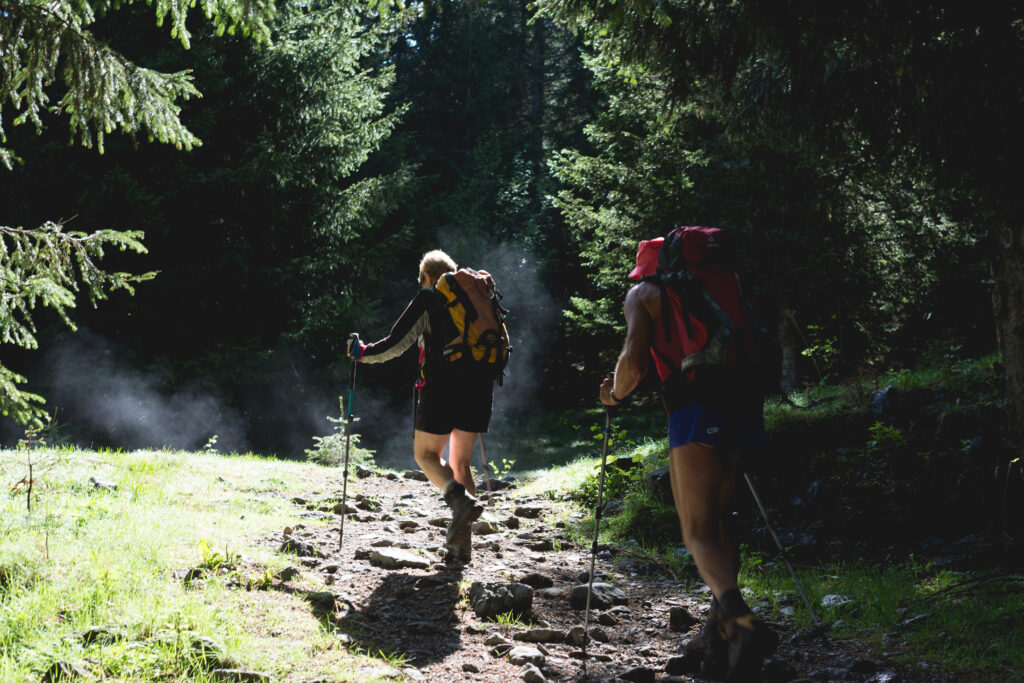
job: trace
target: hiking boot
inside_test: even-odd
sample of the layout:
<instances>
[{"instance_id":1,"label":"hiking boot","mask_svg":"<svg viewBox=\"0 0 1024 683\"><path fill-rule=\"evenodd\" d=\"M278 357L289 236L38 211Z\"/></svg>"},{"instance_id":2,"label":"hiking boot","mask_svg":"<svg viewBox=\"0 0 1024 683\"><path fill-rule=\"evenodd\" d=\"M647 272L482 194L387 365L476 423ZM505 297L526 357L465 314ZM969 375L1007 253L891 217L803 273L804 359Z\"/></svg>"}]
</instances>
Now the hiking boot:
<instances>
[{"instance_id":1,"label":"hiking boot","mask_svg":"<svg viewBox=\"0 0 1024 683\"><path fill-rule=\"evenodd\" d=\"M453 539L460 529L464 528L468 531L469 526L480 517L483 512L484 508L480 501L466 491L463 485L453 481L446 489L443 497L445 501L453 511L453 517L446 533L446 540L449 545L453 544Z\"/></svg>"},{"instance_id":2,"label":"hiking boot","mask_svg":"<svg viewBox=\"0 0 1024 683\"><path fill-rule=\"evenodd\" d=\"M728 643L728 659L729 667L726 680L730 683L742 683L750 681L759 681L763 659L773 653L777 644L777 635L765 624L751 613L739 617L725 618L722 623L722 628Z\"/></svg>"},{"instance_id":3,"label":"hiking boot","mask_svg":"<svg viewBox=\"0 0 1024 683\"><path fill-rule=\"evenodd\" d=\"M725 614L717 604L713 602L699 631L693 636L684 641L682 647L683 652L717 653L728 651L728 642L724 634L723 625Z\"/></svg>"},{"instance_id":4,"label":"hiking boot","mask_svg":"<svg viewBox=\"0 0 1024 683\"><path fill-rule=\"evenodd\" d=\"M684 641L681 648L684 655L700 658L700 672L707 676L714 678L724 678L729 669L728 642L724 633L723 622L726 618L718 603L713 601L711 606L699 631L694 635Z\"/></svg>"},{"instance_id":5,"label":"hiking boot","mask_svg":"<svg viewBox=\"0 0 1024 683\"><path fill-rule=\"evenodd\" d=\"M467 524L458 528L450 537L446 545L445 563L451 565L457 565L468 564L471 560L471 541L472 535L470 526Z\"/></svg>"}]
</instances>

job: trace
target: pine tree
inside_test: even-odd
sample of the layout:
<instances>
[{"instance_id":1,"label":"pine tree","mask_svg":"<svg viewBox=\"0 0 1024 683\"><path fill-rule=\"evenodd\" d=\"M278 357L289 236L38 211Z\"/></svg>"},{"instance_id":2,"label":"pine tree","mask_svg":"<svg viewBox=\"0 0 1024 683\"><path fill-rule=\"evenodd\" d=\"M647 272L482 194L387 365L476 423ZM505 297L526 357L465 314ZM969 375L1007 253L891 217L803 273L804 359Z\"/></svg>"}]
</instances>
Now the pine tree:
<instances>
[{"instance_id":1,"label":"pine tree","mask_svg":"<svg viewBox=\"0 0 1024 683\"><path fill-rule=\"evenodd\" d=\"M92 2L24 0L0 0L0 162L10 170L18 160L13 150L6 148L5 109L13 113L12 125L32 124L41 131L53 114L67 117L71 138L103 153L105 136L116 131L190 149L201 142L180 122L178 101L199 95L187 72L163 73L138 65L97 39L89 29L99 17L121 6L120 0ZM76 293L83 290L94 304L118 289L133 292L132 285L153 276L106 271L100 262L107 246L144 254L141 231L100 230L91 234L65 231L62 223L48 222L35 229L0 227L0 342L31 349L37 345L32 313L37 306L49 307L74 328L67 311L75 306ZM239 31L265 43L268 35L265 21L272 13L272 4L266 0L202 0L201 9L222 33ZM22 423L38 422L44 414L41 397L18 388L26 379L0 364L0 412ZM185 22L195 3L190 0L158 0L154 7L158 26L170 17L170 34L188 48L190 36Z\"/></svg>"}]
</instances>

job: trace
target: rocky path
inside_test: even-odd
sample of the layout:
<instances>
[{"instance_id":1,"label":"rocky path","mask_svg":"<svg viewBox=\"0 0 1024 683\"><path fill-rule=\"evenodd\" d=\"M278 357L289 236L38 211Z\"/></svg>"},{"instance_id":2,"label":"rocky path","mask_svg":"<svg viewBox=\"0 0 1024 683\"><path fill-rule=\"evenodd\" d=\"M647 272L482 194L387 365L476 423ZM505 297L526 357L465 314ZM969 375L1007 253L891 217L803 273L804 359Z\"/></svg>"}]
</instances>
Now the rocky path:
<instances>
[{"instance_id":1,"label":"rocky path","mask_svg":"<svg viewBox=\"0 0 1024 683\"><path fill-rule=\"evenodd\" d=\"M679 657L679 645L689 631L696 631L710 598L688 579L681 583L648 566L607 551L599 553L595 576L602 587L591 616L591 636L585 668L579 643L585 614L578 608L589 567L589 548L575 545L546 500L526 497L513 488L493 492L484 517L476 525L472 563L462 569L448 569L441 558L448 512L438 492L416 472L381 474L360 468L350 477L343 549L338 551L338 517L341 483L296 500L296 524L264 542L296 556L311 607L345 642L402 656L406 666L383 673L418 681L471 681L490 682L592 680L703 681L698 662ZM782 622L778 653L764 665L766 681L868 681L875 683L937 679L899 670L892 663L867 656L856 644L798 633ZM333 518L330 529L307 523L311 518Z\"/></svg>"}]
</instances>

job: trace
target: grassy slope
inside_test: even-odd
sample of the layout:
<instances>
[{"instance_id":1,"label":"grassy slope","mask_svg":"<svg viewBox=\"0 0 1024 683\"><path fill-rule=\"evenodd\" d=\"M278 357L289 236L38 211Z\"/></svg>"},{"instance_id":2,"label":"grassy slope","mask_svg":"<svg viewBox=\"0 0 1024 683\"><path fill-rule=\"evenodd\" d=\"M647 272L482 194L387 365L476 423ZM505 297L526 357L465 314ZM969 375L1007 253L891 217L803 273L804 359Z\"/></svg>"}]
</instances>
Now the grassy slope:
<instances>
[{"instance_id":1,"label":"grassy slope","mask_svg":"<svg viewBox=\"0 0 1024 683\"><path fill-rule=\"evenodd\" d=\"M66 450L32 452L36 466L31 515L27 513L25 487L6 487L27 474L27 452L0 451L0 470L5 487L0 525L0 681L35 679L55 661L77 662L92 675L111 680L205 680L208 668L190 645L198 636L212 637L225 651L221 662L271 674L275 680L307 679L322 675L348 680L370 680L358 669L381 662L350 654L314 617L300 596L276 591L246 590L267 583L269 573L286 567L289 558L274 552L276 544L256 543L296 522L290 497L319 489L338 472L309 464L246 456L156 451L130 453ZM190 590L182 583L182 571L202 565L212 577L202 590ZM84 644L78 634L99 626L120 635L108 643ZM93 475L118 483L115 493L98 489L88 482Z\"/></svg>"}]
</instances>

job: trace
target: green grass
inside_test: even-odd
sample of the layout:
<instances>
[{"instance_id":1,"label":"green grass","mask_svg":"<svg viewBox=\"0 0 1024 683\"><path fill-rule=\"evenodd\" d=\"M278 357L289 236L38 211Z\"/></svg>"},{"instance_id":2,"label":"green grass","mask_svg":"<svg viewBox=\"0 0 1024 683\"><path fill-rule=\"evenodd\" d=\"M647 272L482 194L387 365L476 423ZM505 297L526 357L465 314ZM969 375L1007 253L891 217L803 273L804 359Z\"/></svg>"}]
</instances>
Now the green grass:
<instances>
[{"instance_id":1,"label":"green grass","mask_svg":"<svg viewBox=\"0 0 1024 683\"><path fill-rule=\"evenodd\" d=\"M62 449L31 452L35 465L31 512L27 511L25 486L6 487L28 474L26 451L0 451L0 467L5 485L0 516L0 682L36 679L56 661L76 662L93 676L116 680L207 680L210 666L191 645L199 637L213 638L224 650L216 665L232 664L268 673L277 681L333 674L347 680L359 680L357 668L368 663L349 652L316 620L300 597L259 589L268 585L268 574L287 566L289 559L254 541L275 534L296 520L290 497L320 489L335 473L315 465L242 455L221 455L165 451L95 452ZM200 587L183 585L182 573L197 566L207 570ZM79 635L92 628L106 628L110 636L88 644ZM118 483L116 491L97 489L88 482L93 475Z\"/></svg>"},{"instance_id":2,"label":"green grass","mask_svg":"<svg viewBox=\"0 0 1024 683\"><path fill-rule=\"evenodd\" d=\"M925 661L932 670L971 680L1024 680L1024 634L1016 625L1024 608L1024 574L1001 573L977 574L931 570L924 562L912 561L884 569L859 563L838 563L827 566L797 567L798 575L818 616L831 626L832 635L839 638L851 638L868 645L877 656L885 653L890 659L915 667ZM783 608L791 607L793 620L799 628L814 624L784 563L767 561L757 555L746 555L740 581L750 602L762 606L772 617L781 617ZM847 604L823 608L822 597L835 594L851 599Z\"/></svg>"}]
</instances>

